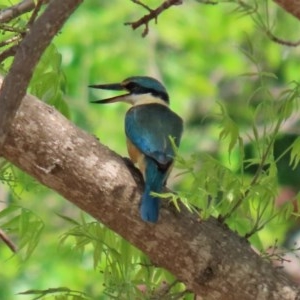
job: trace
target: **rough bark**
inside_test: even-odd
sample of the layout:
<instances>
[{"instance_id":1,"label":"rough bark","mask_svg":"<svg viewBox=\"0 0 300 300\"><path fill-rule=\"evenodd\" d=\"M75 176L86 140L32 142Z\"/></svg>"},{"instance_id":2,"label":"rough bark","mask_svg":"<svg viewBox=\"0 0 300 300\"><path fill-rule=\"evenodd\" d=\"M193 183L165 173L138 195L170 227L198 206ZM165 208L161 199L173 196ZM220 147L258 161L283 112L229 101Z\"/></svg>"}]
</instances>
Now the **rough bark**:
<instances>
[{"instance_id":1,"label":"rough bark","mask_svg":"<svg viewBox=\"0 0 300 300\"><path fill-rule=\"evenodd\" d=\"M61 194L67 199L125 238L148 255L154 263L167 269L186 284L188 288L207 299L300 299L300 291L284 275L254 253L247 241L241 238L213 219L206 221L200 221L188 212L177 213L173 208L162 208L159 222L155 225L142 222L139 215L138 206L142 188L142 183L136 170L123 159L99 143L97 139L76 127L51 107L30 96L26 96L23 100L4 145L2 155L10 161L45 185Z\"/></svg>"}]
</instances>

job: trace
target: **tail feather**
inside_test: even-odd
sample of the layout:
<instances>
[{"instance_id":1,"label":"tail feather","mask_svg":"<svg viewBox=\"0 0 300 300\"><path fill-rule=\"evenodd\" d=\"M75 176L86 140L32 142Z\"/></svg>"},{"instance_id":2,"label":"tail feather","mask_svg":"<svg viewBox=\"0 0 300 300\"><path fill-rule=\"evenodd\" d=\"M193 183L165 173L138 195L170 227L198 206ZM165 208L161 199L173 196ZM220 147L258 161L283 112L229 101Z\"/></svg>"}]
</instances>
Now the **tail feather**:
<instances>
[{"instance_id":1,"label":"tail feather","mask_svg":"<svg viewBox=\"0 0 300 300\"><path fill-rule=\"evenodd\" d=\"M141 206L140 208L141 218L145 221L154 223L157 222L159 214L160 200L159 198L151 196L150 193L153 192L157 192L157 193L161 192L167 176L168 172L159 167L157 163L152 158L146 157L145 184L145 188L144 193L142 197Z\"/></svg>"},{"instance_id":2,"label":"tail feather","mask_svg":"<svg viewBox=\"0 0 300 300\"><path fill-rule=\"evenodd\" d=\"M159 213L160 199L156 197L152 197L150 194L151 191L148 187L144 192L142 199L140 210L141 217L143 221L149 222L156 223L158 219Z\"/></svg>"}]
</instances>

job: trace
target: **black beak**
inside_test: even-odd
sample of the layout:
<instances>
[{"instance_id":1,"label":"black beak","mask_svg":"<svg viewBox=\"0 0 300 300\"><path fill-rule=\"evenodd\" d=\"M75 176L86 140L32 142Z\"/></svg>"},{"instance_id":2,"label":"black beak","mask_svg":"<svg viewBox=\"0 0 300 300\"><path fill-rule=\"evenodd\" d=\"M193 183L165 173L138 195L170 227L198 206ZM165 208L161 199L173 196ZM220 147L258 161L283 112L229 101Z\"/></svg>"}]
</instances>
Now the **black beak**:
<instances>
[{"instance_id":1,"label":"black beak","mask_svg":"<svg viewBox=\"0 0 300 300\"><path fill-rule=\"evenodd\" d=\"M90 88L102 89L107 90L125 90L124 86L123 86L119 83L113 83L111 84L103 84L93 85L89 85ZM96 103L103 104L117 102L122 101L126 101L126 97L130 94L124 94L126 95L121 95L105 99L101 100L90 101L92 102L90 103Z\"/></svg>"}]
</instances>

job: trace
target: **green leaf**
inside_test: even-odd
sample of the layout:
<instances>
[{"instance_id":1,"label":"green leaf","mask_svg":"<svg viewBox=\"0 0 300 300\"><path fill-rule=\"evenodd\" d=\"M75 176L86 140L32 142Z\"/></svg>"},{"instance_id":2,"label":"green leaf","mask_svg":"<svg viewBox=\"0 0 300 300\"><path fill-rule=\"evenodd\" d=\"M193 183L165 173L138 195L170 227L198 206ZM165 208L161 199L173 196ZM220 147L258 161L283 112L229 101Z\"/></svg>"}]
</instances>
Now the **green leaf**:
<instances>
[{"instance_id":1,"label":"green leaf","mask_svg":"<svg viewBox=\"0 0 300 300\"><path fill-rule=\"evenodd\" d=\"M263 77L274 79L278 79L278 78L274 73L262 71L262 72L259 73L260 76Z\"/></svg>"},{"instance_id":2,"label":"green leaf","mask_svg":"<svg viewBox=\"0 0 300 300\"><path fill-rule=\"evenodd\" d=\"M298 166L300 159L300 137L297 137L295 141L293 142L291 152L290 160L290 164L294 170Z\"/></svg>"},{"instance_id":3,"label":"green leaf","mask_svg":"<svg viewBox=\"0 0 300 300\"><path fill-rule=\"evenodd\" d=\"M62 60L61 55L52 43L46 50L43 55L36 68L30 83L29 90L32 94L36 96L40 99L49 104L54 106L58 110L68 118L70 117L70 113L67 104L64 99L65 88L66 84L66 78L62 70L61 66Z\"/></svg>"},{"instance_id":4,"label":"green leaf","mask_svg":"<svg viewBox=\"0 0 300 300\"><path fill-rule=\"evenodd\" d=\"M32 254L39 242L41 233L42 233L44 226L43 221L37 216L29 210L16 206L12 205L0 212L0 219L4 217L4 221L0 222L0 226L5 229L12 234L13 233L17 234L19 238L18 245L18 251L20 254L24 254L24 259L28 259Z\"/></svg>"},{"instance_id":5,"label":"green leaf","mask_svg":"<svg viewBox=\"0 0 300 300\"><path fill-rule=\"evenodd\" d=\"M228 137L229 139L228 151L229 153L230 154L237 143L239 138L239 128L235 122L229 116L226 111L224 106L221 104L219 104L221 109L222 123L222 129L219 134L219 138L220 140L224 139Z\"/></svg>"}]
</instances>

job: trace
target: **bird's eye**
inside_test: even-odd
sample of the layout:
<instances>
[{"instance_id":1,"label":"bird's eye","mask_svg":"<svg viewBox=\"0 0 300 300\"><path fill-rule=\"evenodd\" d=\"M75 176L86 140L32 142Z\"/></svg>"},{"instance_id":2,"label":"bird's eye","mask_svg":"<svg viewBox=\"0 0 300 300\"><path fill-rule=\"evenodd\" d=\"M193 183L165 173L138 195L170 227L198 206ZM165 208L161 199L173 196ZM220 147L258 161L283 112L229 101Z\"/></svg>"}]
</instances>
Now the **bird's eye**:
<instances>
[{"instance_id":1,"label":"bird's eye","mask_svg":"<svg viewBox=\"0 0 300 300\"><path fill-rule=\"evenodd\" d=\"M138 85L136 83L132 82L129 82L125 84L126 89L130 90L128 91L134 91L137 87L138 89Z\"/></svg>"}]
</instances>

